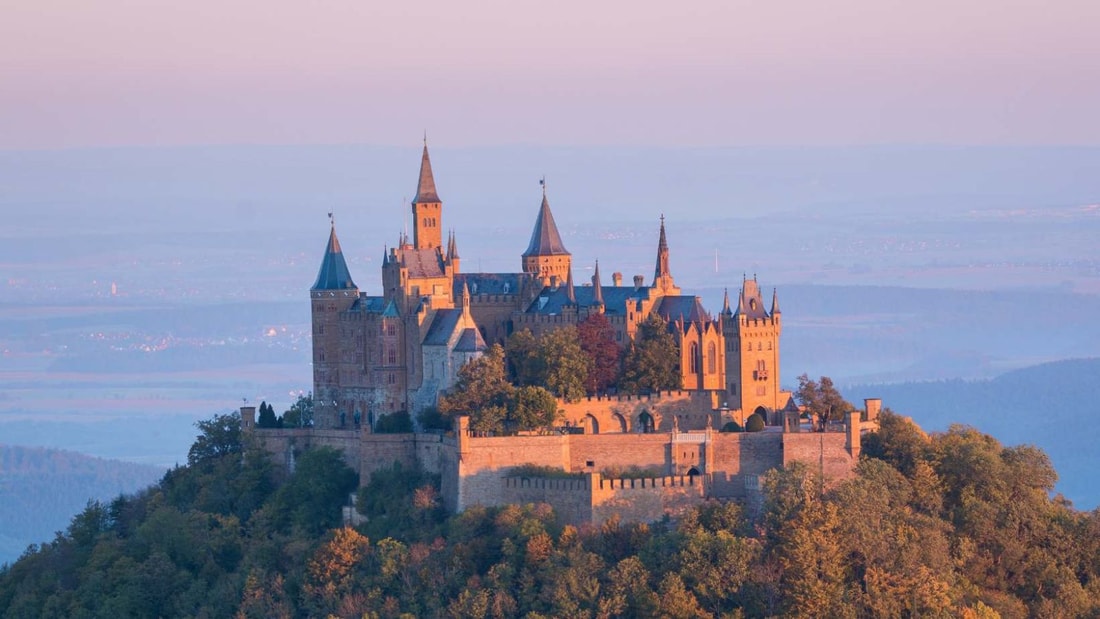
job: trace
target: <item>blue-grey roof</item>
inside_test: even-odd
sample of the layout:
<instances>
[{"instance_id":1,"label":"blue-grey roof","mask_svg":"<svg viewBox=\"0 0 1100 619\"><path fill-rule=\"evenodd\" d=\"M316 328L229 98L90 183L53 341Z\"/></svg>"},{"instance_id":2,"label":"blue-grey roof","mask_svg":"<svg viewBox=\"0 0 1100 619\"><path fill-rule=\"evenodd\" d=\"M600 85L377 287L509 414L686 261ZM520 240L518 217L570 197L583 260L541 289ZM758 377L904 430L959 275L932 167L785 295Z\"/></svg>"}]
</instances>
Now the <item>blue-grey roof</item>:
<instances>
[{"instance_id":1,"label":"blue-grey roof","mask_svg":"<svg viewBox=\"0 0 1100 619\"><path fill-rule=\"evenodd\" d=\"M353 282L333 226L330 232L330 236L326 246L324 255L315 284L312 286L312 290L344 290L357 288Z\"/></svg>"},{"instance_id":2,"label":"blue-grey roof","mask_svg":"<svg viewBox=\"0 0 1100 619\"><path fill-rule=\"evenodd\" d=\"M367 313L383 313L385 301L383 297L360 295L359 299L351 306L350 311L357 311Z\"/></svg>"},{"instance_id":3,"label":"blue-grey roof","mask_svg":"<svg viewBox=\"0 0 1100 619\"><path fill-rule=\"evenodd\" d=\"M686 323L697 323L706 322L711 320L709 313L704 309L698 297L694 296L679 295L677 296L667 296L662 298L655 311L659 315L670 324L681 319Z\"/></svg>"},{"instance_id":4,"label":"blue-grey roof","mask_svg":"<svg viewBox=\"0 0 1100 619\"><path fill-rule=\"evenodd\" d=\"M472 328L466 328L463 332L454 349L457 352L469 353L472 352L482 352L486 350L487 346L478 329Z\"/></svg>"},{"instance_id":5,"label":"blue-grey roof","mask_svg":"<svg viewBox=\"0 0 1100 619\"><path fill-rule=\"evenodd\" d=\"M446 346L458 325L463 313L461 309L441 309L436 311L433 321L423 342L424 346Z\"/></svg>"},{"instance_id":6,"label":"blue-grey roof","mask_svg":"<svg viewBox=\"0 0 1100 619\"><path fill-rule=\"evenodd\" d=\"M549 206L546 196L544 195L527 250L523 253L522 257L553 255L570 255L564 246Z\"/></svg>"},{"instance_id":7,"label":"blue-grey roof","mask_svg":"<svg viewBox=\"0 0 1100 619\"><path fill-rule=\"evenodd\" d=\"M444 277L445 273L441 255L438 248L424 248L418 249L410 247L396 249L396 255L401 264L406 267L410 278L435 278Z\"/></svg>"},{"instance_id":8,"label":"blue-grey roof","mask_svg":"<svg viewBox=\"0 0 1100 619\"><path fill-rule=\"evenodd\" d=\"M500 295L505 294L519 294L522 284L524 275L519 273L463 273L456 275L454 279L453 292L455 299L461 294L464 284L468 287L471 295L486 294Z\"/></svg>"},{"instance_id":9,"label":"blue-grey roof","mask_svg":"<svg viewBox=\"0 0 1100 619\"><path fill-rule=\"evenodd\" d=\"M628 304L646 295L645 289L638 289L631 286L601 286L604 308L605 313L612 315L626 315ZM525 313L548 315L561 314L564 307L570 305L567 286L560 286L556 289L545 287L527 309ZM595 290L593 286L575 286L574 291L577 306L591 306L595 297Z\"/></svg>"}]
</instances>

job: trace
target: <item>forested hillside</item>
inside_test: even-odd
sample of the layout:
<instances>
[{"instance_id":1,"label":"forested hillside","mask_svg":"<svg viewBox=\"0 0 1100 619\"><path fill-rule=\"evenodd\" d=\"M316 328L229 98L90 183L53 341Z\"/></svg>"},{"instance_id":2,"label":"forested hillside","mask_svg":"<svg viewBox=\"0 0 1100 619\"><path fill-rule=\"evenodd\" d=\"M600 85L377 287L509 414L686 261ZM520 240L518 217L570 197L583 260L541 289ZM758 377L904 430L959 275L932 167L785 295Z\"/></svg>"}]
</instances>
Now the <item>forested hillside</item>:
<instances>
[{"instance_id":1,"label":"forested hillside","mask_svg":"<svg viewBox=\"0 0 1100 619\"><path fill-rule=\"evenodd\" d=\"M1096 471L1100 464L1095 446L1100 439L1100 359L1079 359L1048 363L1009 372L990 380L953 380L876 385L860 385L842 390L853 402L861 402L864 397L880 397L887 406L904 411L925 428L943 430L952 423L961 422L976 426L1010 444L1026 443L1035 444L1049 453L1060 474L1059 490L1085 509L1100 506L1100 485L1096 481Z\"/></svg>"},{"instance_id":2,"label":"forested hillside","mask_svg":"<svg viewBox=\"0 0 1100 619\"><path fill-rule=\"evenodd\" d=\"M164 469L147 465L97 458L69 451L0 444L0 563L14 561L30 543L51 540L55 532L65 529L73 515L85 508L89 500L108 500L124 493L132 493L157 481L164 473Z\"/></svg>"},{"instance_id":3,"label":"forested hillside","mask_svg":"<svg viewBox=\"0 0 1100 619\"><path fill-rule=\"evenodd\" d=\"M74 519L64 535L30 553L0 573L0 607L7 617L529 617L1095 617L1100 611L1100 512L1079 512L1049 496L1057 475L1043 451L1030 447L1006 447L972 428L958 427L929 436L905 418L886 411L879 435L867 436L857 478L825 490L811 470L798 466L766 475L761 503L755 509L713 501L676 522L630 524L612 520L598 527L562 525L546 505L477 508L449 517L440 507L437 478L398 469L374 476L359 494L358 507L368 520L356 528L341 527L340 505L357 480L335 451L321 448L303 454L293 475L285 477L262 452L243 446L235 417L223 416L204 422L186 466L171 471L158 485L130 497L92 505Z\"/></svg>"}]
</instances>

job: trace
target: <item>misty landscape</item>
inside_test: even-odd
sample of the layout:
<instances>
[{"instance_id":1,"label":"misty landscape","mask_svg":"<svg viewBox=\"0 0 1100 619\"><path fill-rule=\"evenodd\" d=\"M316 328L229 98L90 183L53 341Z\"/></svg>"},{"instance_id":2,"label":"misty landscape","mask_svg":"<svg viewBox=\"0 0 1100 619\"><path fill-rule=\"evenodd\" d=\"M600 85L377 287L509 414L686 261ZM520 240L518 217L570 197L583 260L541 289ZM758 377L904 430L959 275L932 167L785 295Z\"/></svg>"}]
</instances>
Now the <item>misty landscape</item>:
<instances>
[{"instance_id":1,"label":"misty landscape","mask_svg":"<svg viewBox=\"0 0 1100 619\"><path fill-rule=\"evenodd\" d=\"M453 223L467 218L485 225L456 224L455 234L466 265L472 270L515 270L536 210L542 174L580 280L608 248L623 259L602 268L650 277L658 216L666 215L676 279L717 313L725 288L736 292L744 276L777 289L785 316L781 381L792 389L799 374L831 376L852 400L875 396L932 431L954 423L972 424L1009 443L1033 442L1049 453L1062 477L1057 488L1082 509L1097 506L1100 495L1088 476L1098 463L1090 446L1098 436L1097 361L1074 365L1073 380L1054 381L1023 369L1060 360L1100 358L1100 202L1100 150L1083 148L634 149L501 147L437 150L437 181ZM0 443L58 448L162 468L181 463L195 434L194 421L250 403L271 402L280 412L311 386L308 286L315 276L327 232L327 212L335 213L352 274L367 293L378 291L378 259L402 232L415 173L415 148L314 146L121 149L0 153L0 197L6 221L0 246L3 277L0 301Z\"/></svg>"}]
</instances>

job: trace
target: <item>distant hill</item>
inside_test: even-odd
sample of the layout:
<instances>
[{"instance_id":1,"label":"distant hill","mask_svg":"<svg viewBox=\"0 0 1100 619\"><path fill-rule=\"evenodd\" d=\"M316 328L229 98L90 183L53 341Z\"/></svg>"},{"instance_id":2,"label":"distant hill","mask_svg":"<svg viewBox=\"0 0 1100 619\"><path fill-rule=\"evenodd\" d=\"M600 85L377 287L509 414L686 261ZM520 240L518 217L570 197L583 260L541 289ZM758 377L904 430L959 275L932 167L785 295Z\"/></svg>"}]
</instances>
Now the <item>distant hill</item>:
<instances>
[{"instance_id":1,"label":"distant hill","mask_svg":"<svg viewBox=\"0 0 1100 619\"><path fill-rule=\"evenodd\" d=\"M1100 506L1100 486L1094 477L1100 464L1100 457L1095 448L1100 436L1100 358L1052 362L1004 373L993 379L972 381L956 380L851 386L843 389L844 395L857 404L867 397L881 397L884 405L913 418L919 425L929 430L944 430L954 422L974 426L994 436L1004 444L1033 444L1043 449L1051 458L1060 476L1057 488L1079 508L1090 509Z\"/></svg>"},{"instance_id":2,"label":"distant hill","mask_svg":"<svg viewBox=\"0 0 1100 619\"><path fill-rule=\"evenodd\" d=\"M30 543L39 543L52 539L56 531L64 530L74 515L83 510L90 499L108 501L122 493L131 493L154 483L165 474L161 467L98 458L63 450L0 444L0 564L14 561Z\"/></svg>"}]
</instances>

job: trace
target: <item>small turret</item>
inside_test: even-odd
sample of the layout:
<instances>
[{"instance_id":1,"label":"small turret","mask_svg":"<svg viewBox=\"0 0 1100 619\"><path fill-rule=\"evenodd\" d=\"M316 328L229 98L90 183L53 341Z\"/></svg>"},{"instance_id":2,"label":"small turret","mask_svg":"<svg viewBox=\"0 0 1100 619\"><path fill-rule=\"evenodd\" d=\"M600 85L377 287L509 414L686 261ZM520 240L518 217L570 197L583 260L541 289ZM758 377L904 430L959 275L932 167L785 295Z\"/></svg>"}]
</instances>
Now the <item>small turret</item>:
<instances>
[{"instance_id":1,"label":"small turret","mask_svg":"<svg viewBox=\"0 0 1100 619\"><path fill-rule=\"evenodd\" d=\"M537 277L546 285L552 276L558 276L559 280L564 279L566 273L571 267L571 255L564 245L550 209L544 186L543 184L543 197L528 247L522 255L523 271Z\"/></svg>"},{"instance_id":2,"label":"small turret","mask_svg":"<svg viewBox=\"0 0 1100 619\"><path fill-rule=\"evenodd\" d=\"M575 306L577 303L572 272L570 269L567 274L566 285L566 293L568 301L570 304Z\"/></svg>"},{"instance_id":3,"label":"small turret","mask_svg":"<svg viewBox=\"0 0 1100 619\"><path fill-rule=\"evenodd\" d=\"M673 278L670 271L669 260L669 249L667 241L664 220L664 215L662 214L660 220L660 229L654 280L653 287L667 294L679 294L679 290L675 285Z\"/></svg>"},{"instance_id":4,"label":"small turret","mask_svg":"<svg viewBox=\"0 0 1100 619\"><path fill-rule=\"evenodd\" d=\"M330 234L317 278L311 290L348 290L357 288L351 277L336 234L334 220L330 230Z\"/></svg>"},{"instance_id":5,"label":"small turret","mask_svg":"<svg viewBox=\"0 0 1100 619\"><path fill-rule=\"evenodd\" d=\"M595 271L592 279L593 287L593 297L591 305L602 307L604 303L602 292L602 286L600 280L599 264L597 259L595 266Z\"/></svg>"},{"instance_id":6,"label":"small turret","mask_svg":"<svg viewBox=\"0 0 1100 619\"><path fill-rule=\"evenodd\" d=\"M773 296L770 315L774 316L781 313L778 302L777 294L777 290L773 287Z\"/></svg>"},{"instance_id":7,"label":"small turret","mask_svg":"<svg viewBox=\"0 0 1100 619\"><path fill-rule=\"evenodd\" d=\"M724 289L723 307L721 315L727 317L732 316L732 311L730 305L728 293L728 288Z\"/></svg>"}]
</instances>

